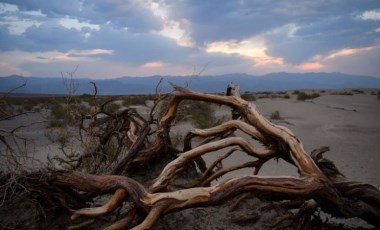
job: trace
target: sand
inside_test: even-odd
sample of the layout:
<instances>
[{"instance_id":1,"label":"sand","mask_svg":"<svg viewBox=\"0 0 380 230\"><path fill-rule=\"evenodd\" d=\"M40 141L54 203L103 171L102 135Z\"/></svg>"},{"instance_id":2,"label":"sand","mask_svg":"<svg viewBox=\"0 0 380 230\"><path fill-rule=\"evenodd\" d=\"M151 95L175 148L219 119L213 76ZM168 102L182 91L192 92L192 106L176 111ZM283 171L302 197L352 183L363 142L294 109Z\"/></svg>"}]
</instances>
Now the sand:
<instances>
[{"instance_id":1,"label":"sand","mask_svg":"<svg viewBox=\"0 0 380 230\"><path fill-rule=\"evenodd\" d=\"M331 95L340 91L326 91L319 97L312 100L302 101L296 101L296 95L289 94L291 99L277 98L264 98L253 101L260 113L269 119L272 112L278 110L283 120L272 120L272 122L288 127L301 141L306 151L309 152L322 146L329 146L331 150L324 155L329 159L333 160L342 173L350 179L372 184L380 188L380 172L378 168L380 164L380 100L366 90L366 94L342 95ZM52 156L61 154L57 144L52 143L45 137L45 122L48 114L44 110L41 114L35 113L22 116L12 120L0 123L0 129L11 129L20 125L35 124L19 130L16 134L28 138L28 150L29 154L42 162L46 162L46 158L48 154ZM260 174L265 175L297 175L296 169L282 161L272 160L263 167ZM193 128L190 122L182 122L172 127L172 134L183 136ZM243 153L235 153L232 158L224 162L225 166L232 165L252 158ZM215 106L215 113L217 117L229 117L230 109L224 106ZM134 106L142 115L147 115L149 109L146 105ZM205 156L206 161L210 162L218 155L225 152L225 150L214 153ZM251 168L230 174L227 177L252 173ZM250 138L238 131L236 135ZM256 147L259 143L252 142Z\"/></svg>"},{"instance_id":2,"label":"sand","mask_svg":"<svg viewBox=\"0 0 380 230\"><path fill-rule=\"evenodd\" d=\"M282 120L273 120L272 122L288 127L301 141L307 153L322 146L329 146L331 150L324 156L333 161L341 172L349 179L368 183L380 188L380 172L379 168L380 162L380 99L373 95L367 90L365 94L343 95L331 95L339 91L331 91L319 92L321 96L312 100L304 101L296 101L296 95L289 93L291 99L277 98L263 98L252 102L263 115L269 119L273 111L279 111ZM48 153L52 156L61 154L58 145L50 143L45 135L45 123L39 123L22 129L16 134L26 137L34 142L28 142L29 154L45 164ZM227 207L213 207L205 214L204 223L199 228L206 229L220 229L230 220L220 216L229 215ZM266 163L260 172L260 175L284 175L297 176L296 168L282 161L272 160ZM189 221L197 222L202 216L196 216L204 211L202 207L194 210L187 210L165 217L167 224L175 228L181 225L181 218L185 224ZM47 113L39 114L28 114L6 122L0 122L0 129L8 129L33 122L41 122L46 120ZM240 151L224 162L224 166L230 166L253 159ZM175 125L172 129L172 134L183 136L193 128L190 122L182 122ZM224 106L215 106L216 117L229 117L231 110ZM220 179L216 183L226 178L247 174L252 174L253 169L245 169L231 173ZM208 164L219 155L227 151L223 150L208 154L204 158ZM145 117L150 109L145 105L135 106ZM356 219L353 225L366 226ZM250 137L238 131L235 135ZM195 225L189 224L187 229L193 229ZM233 229L242 229L250 227L237 227ZM32 167L37 168L42 166L37 164ZM255 146L259 143L251 141ZM172 217L177 218L174 222ZM345 220L346 224L351 222ZM209 218L213 219L210 223Z\"/></svg>"},{"instance_id":3,"label":"sand","mask_svg":"<svg viewBox=\"0 0 380 230\"><path fill-rule=\"evenodd\" d=\"M301 140L306 151L310 152L314 149L324 146L330 146L330 152L326 153L325 157L333 161L341 172L350 179L370 183L378 187L380 186L380 124L379 120L380 108L380 100L375 96L358 94L353 96L325 94L311 101L300 102L293 99L264 99L256 101L257 108L268 118L273 111L278 110L283 118L285 122L276 122L291 129L297 137ZM262 172L266 174L271 174L272 170L267 168Z\"/></svg>"},{"instance_id":4,"label":"sand","mask_svg":"<svg viewBox=\"0 0 380 230\"><path fill-rule=\"evenodd\" d=\"M325 153L325 157L334 161L338 168L347 178L354 180L372 184L378 188L380 185L380 124L379 120L380 108L380 101L376 96L367 94L343 95L331 95L334 91L327 91L319 97L312 100L302 101L296 101L296 95L291 95L291 99L275 98L264 98L253 101L260 113L269 119L271 114L276 110L280 112L281 120L271 120L277 124L282 125L290 129L301 141L306 151L309 153L314 149L324 146L330 146L330 151ZM261 175L282 175L297 176L297 169L281 160L272 160L266 163L260 172ZM252 160L252 158L243 153L235 153L232 158L225 161L223 166L230 166L245 161ZM191 129L191 125L187 123L183 123L173 128L173 132L184 134ZM216 106L218 117L229 116L230 109L223 106ZM246 169L228 174L225 178L252 173L252 169ZM211 162L217 156L227 151L225 150L203 156L207 162ZM236 132L236 136L250 137L240 132ZM257 146L259 144L251 140L253 145Z\"/></svg>"}]
</instances>

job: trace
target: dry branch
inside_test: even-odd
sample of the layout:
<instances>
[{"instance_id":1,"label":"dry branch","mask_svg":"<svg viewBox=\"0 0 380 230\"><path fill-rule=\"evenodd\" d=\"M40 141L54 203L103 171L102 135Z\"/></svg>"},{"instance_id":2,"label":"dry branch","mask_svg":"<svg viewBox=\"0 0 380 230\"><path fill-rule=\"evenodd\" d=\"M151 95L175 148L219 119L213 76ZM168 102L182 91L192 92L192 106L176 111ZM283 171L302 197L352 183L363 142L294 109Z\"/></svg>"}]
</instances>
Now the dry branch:
<instances>
[{"instance_id":1,"label":"dry branch","mask_svg":"<svg viewBox=\"0 0 380 230\"><path fill-rule=\"evenodd\" d=\"M136 225L132 229L150 229L164 214L194 207L216 205L242 194L263 194L287 200L296 201L299 210L300 226L308 226L310 216L317 207L335 216L346 217L359 217L378 227L380 220L380 191L372 186L347 181L333 163L323 158L323 154L329 148L322 148L309 155L303 148L301 141L286 127L273 124L259 113L253 104L240 98L238 87L234 85L229 85L231 92L226 96L198 93L173 85L177 92L172 96L166 111L162 117L155 124L152 111L147 122L135 111L130 109L112 114L104 112L104 106L101 106L101 112L107 116L99 119L95 113L92 117L93 121L89 127L82 127L85 131L98 137L100 141L97 151L105 150L111 137L117 136L119 148L128 147L125 155L116 157L117 162L112 165L111 175L95 175L78 171L53 171L40 176L52 186L69 190L87 192L93 195L114 194L104 206L93 208L84 208L74 212L73 219L81 215L91 217L104 215L111 212L128 200L133 203L133 208L122 218L110 225L107 229L118 229ZM234 114L231 120L217 126L205 130L197 129L189 132L185 139L184 151L176 155L171 145L170 138L171 125L176 116L178 108L183 100L195 100L229 106L242 120L235 120ZM169 191L168 187L172 181L196 161L202 163L202 156L217 150L226 150L225 154L221 156L208 166L204 165L198 178L194 178L188 188ZM129 177L119 175L133 166L146 165L164 154L174 158L164 165L157 177L146 186ZM278 176L261 176L257 174L263 164L273 157L279 157L296 166L300 177ZM254 175L248 175L225 180L212 186L208 186L213 181L226 173L240 169L245 167L255 167ZM223 167L222 161L236 153L236 151L247 153L253 159L228 168ZM239 137L229 137L237 129L241 130L264 146L256 149L248 140ZM246 221L253 221L259 217L246 215L236 219L237 222ZM192 148L193 137L203 138L199 146ZM106 164L101 159L97 164ZM83 161L83 155L77 162ZM154 131L150 133L153 125Z\"/></svg>"},{"instance_id":2,"label":"dry branch","mask_svg":"<svg viewBox=\"0 0 380 230\"><path fill-rule=\"evenodd\" d=\"M152 226L160 215L170 212L203 205L215 205L227 199L246 192L258 193L273 192L289 196L309 197L316 191L320 190L322 187L316 187L306 179L287 177L272 177L246 176L227 180L221 183L211 187L198 187L163 193L151 193L142 185L130 178L119 176L99 176L78 172L61 172L52 179L52 183L59 185L76 189L83 191L101 193L110 193L121 188L125 190L137 207L149 213L143 222L135 229L147 229Z\"/></svg>"}]
</instances>

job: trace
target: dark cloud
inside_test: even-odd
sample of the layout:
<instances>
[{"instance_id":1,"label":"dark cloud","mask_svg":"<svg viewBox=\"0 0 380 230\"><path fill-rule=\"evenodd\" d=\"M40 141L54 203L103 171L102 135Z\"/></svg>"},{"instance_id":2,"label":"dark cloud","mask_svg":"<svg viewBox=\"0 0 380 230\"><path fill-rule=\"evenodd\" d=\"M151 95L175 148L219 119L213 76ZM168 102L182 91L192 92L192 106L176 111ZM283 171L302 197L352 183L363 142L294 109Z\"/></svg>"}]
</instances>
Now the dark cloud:
<instances>
[{"instance_id":1,"label":"dark cloud","mask_svg":"<svg viewBox=\"0 0 380 230\"><path fill-rule=\"evenodd\" d=\"M274 56L279 56L292 63L299 63L316 54L333 49L339 49L345 47L359 47L371 45L379 35L373 32L380 24L378 20L372 22L360 20L358 16L366 10L380 8L380 2L376 0L365 0L361 1L349 0L340 0L332 2L325 0L309 0L305 1L291 0L277 1L273 0L265 1L254 0L250 1L227 1L221 2L217 0L208 1L196 0L170 1L169 3L173 10L171 16L177 19L185 18L192 22L191 35L199 46L207 42L235 39L243 40L253 36L265 36L268 40L268 53ZM267 33L288 24L295 24L300 28L293 37L286 36L286 32L277 34L269 34Z\"/></svg>"},{"instance_id":2,"label":"dark cloud","mask_svg":"<svg viewBox=\"0 0 380 230\"><path fill-rule=\"evenodd\" d=\"M214 0L208 1L197 0L193 1L171 1L170 5L173 10L171 16L177 19L185 18L192 23L191 35L198 44L201 45L205 42L209 42L217 40L240 39L255 35L268 29L281 25L285 22L290 21L283 15L275 15L270 12L272 5L267 3L268 1L260 1L256 0L252 1L222 1Z\"/></svg>"},{"instance_id":3,"label":"dark cloud","mask_svg":"<svg viewBox=\"0 0 380 230\"><path fill-rule=\"evenodd\" d=\"M114 55L108 58L121 62L126 62L132 64L139 65L146 62L159 61L168 62L174 64L181 64L185 63L192 65L196 62L203 65L209 62L214 62L219 64L217 65L226 65L226 63L236 63L243 59L240 57L235 57L231 55L219 54L210 54L197 48L183 47L176 44L174 40L155 34L132 34L127 32L129 31L117 30L108 26L103 26L99 31L93 32L91 37L87 41L95 47L106 49L110 49L115 51Z\"/></svg>"},{"instance_id":4,"label":"dark cloud","mask_svg":"<svg viewBox=\"0 0 380 230\"><path fill-rule=\"evenodd\" d=\"M165 61L175 61L180 56L185 56L189 53L189 48L179 47L173 40L161 36L157 34L140 34L131 33L127 30L118 30L108 25L104 25L99 31L94 31L87 41L91 46L93 48L107 49L114 50L114 54L110 58L118 61L139 64L147 62L160 60Z\"/></svg>"},{"instance_id":5,"label":"dark cloud","mask_svg":"<svg viewBox=\"0 0 380 230\"><path fill-rule=\"evenodd\" d=\"M1 42L0 43L0 51L8 51L17 49L21 49L23 50L28 48L28 45L24 43L24 40L19 36L11 35L9 32L9 26L5 25L1 25L3 26L0 26L0 38Z\"/></svg>"},{"instance_id":6,"label":"dark cloud","mask_svg":"<svg viewBox=\"0 0 380 230\"><path fill-rule=\"evenodd\" d=\"M46 14L49 18L56 17L61 17L67 15L73 15L71 14L77 15L81 6L81 1L76 0L54 1L26 0L28 1L22 0L1 0L1 2L15 5L22 11L40 11L44 14Z\"/></svg>"},{"instance_id":7,"label":"dark cloud","mask_svg":"<svg viewBox=\"0 0 380 230\"><path fill-rule=\"evenodd\" d=\"M112 1L96 0L84 0L83 5L83 9L80 15L84 15L86 19L90 19L91 22L97 24L103 24L109 22L117 28L122 28L126 27L130 30L135 32L139 32L155 30L160 30L163 24L162 19L154 15L152 11L143 4L144 1L134 1L116 0Z\"/></svg>"},{"instance_id":8,"label":"dark cloud","mask_svg":"<svg viewBox=\"0 0 380 230\"><path fill-rule=\"evenodd\" d=\"M82 50L100 49L113 50L112 54L98 55L97 57L109 62L124 63L135 67L150 62L160 62L183 66L202 66L208 63L213 67L228 68L234 66L243 66L244 71L250 69L254 61L236 54L207 53L204 49L208 42L234 40L238 42L249 38L258 37L265 42L267 55L284 58L285 62L297 65L306 61L315 55L330 53L335 50L346 48L356 48L374 46L380 39L380 32L375 32L380 26L380 20L363 20L360 16L366 11L380 9L380 0L302 0L241 0L231 1L209 0L161 0L153 1L168 7L168 18L179 23L195 44L195 47L182 47L174 40L157 33L165 26L165 18L158 17L149 7L150 1L128 0L70 0L60 1L22 0L0 0L1 3L15 4L19 11L0 14L0 52L16 50L31 52ZM10 16L20 21L37 22L20 34L11 34ZM99 29L87 27L75 28L67 28L58 23L61 18L76 19L80 22L84 22L98 25ZM79 58L88 54L79 52L70 55ZM32 64L24 64L23 68L32 68ZM60 63L54 63L54 68L58 67ZM28 11L42 12L32 14ZM240 72L240 69L230 70Z\"/></svg>"},{"instance_id":9,"label":"dark cloud","mask_svg":"<svg viewBox=\"0 0 380 230\"><path fill-rule=\"evenodd\" d=\"M117 28L127 28L130 30L138 32L158 30L162 27L162 20L153 14L153 12L144 5L144 1L135 1L115 0L111 1L105 0L81 0L50 1L30 0L26 1L22 0L2 0L2 2L17 5L20 11L40 11L49 18L55 18L72 17L82 21L89 22L95 24L103 24L108 23Z\"/></svg>"},{"instance_id":10,"label":"dark cloud","mask_svg":"<svg viewBox=\"0 0 380 230\"><path fill-rule=\"evenodd\" d=\"M83 42L85 38L81 32L77 30L73 29L68 29L62 26L57 23L44 23L39 26L32 26L27 29L23 34L19 35L14 35L10 34L8 26L0 26L0 34L1 40L0 47L0 51L5 51L18 50L34 52L41 51L41 52L46 51L55 50L63 52L72 49L81 49L87 45Z\"/></svg>"},{"instance_id":11,"label":"dark cloud","mask_svg":"<svg viewBox=\"0 0 380 230\"><path fill-rule=\"evenodd\" d=\"M78 49L82 48L86 46L85 41L84 43L85 38L81 32L75 29L69 29L64 27L57 23L53 22L46 22L39 26L33 26L28 28L22 35L23 39L33 42L33 46L30 46L31 51L46 51L51 50L66 51L72 49Z\"/></svg>"},{"instance_id":12,"label":"dark cloud","mask_svg":"<svg viewBox=\"0 0 380 230\"><path fill-rule=\"evenodd\" d=\"M375 76L380 76L380 68L378 68L378 60L380 60L380 46L376 47L367 52L361 52L355 55L351 55L343 56L330 60L323 64L326 64L329 71L336 71L340 72L360 75Z\"/></svg>"},{"instance_id":13,"label":"dark cloud","mask_svg":"<svg viewBox=\"0 0 380 230\"><path fill-rule=\"evenodd\" d=\"M299 28L293 36L288 36L283 33L276 33L267 35L266 37L268 48L267 50L269 55L282 57L288 62L294 64L298 64L308 59L317 54L322 54L329 51L347 48L357 48L370 46L375 43L379 36L379 34L375 32L376 28L380 26L380 23L375 21L363 21L354 16L348 15L337 15L304 25L301 24Z\"/></svg>"}]
</instances>

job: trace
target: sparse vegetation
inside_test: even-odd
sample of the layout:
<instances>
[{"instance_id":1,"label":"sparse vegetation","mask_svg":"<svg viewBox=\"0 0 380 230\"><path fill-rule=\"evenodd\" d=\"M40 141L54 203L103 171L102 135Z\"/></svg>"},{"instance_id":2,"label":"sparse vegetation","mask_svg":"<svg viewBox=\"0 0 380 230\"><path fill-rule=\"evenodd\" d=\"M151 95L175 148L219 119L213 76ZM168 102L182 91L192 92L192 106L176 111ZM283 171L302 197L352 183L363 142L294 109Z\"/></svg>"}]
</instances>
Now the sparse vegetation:
<instances>
[{"instance_id":1,"label":"sparse vegetation","mask_svg":"<svg viewBox=\"0 0 380 230\"><path fill-rule=\"evenodd\" d=\"M335 216L351 218L360 217L372 224L377 224L378 215L376 203L380 196L378 189L369 185L351 182L342 175L332 162L325 159L323 155L330 148L324 147L313 151L309 155L302 147L302 143L289 129L271 122L261 116L251 103L231 97L197 93L177 87L177 92L161 104L162 115L146 119L133 108L121 108L122 100L115 101L105 97L99 99L109 102L95 108L89 106L89 101L95 97L85 96L51 104L51 118L55 121L70 121L74 124L78 123L78 115L95 109L97 115L89 116L86 127L81 124L80 129L84 137L80 144L84 146L80 151L66 151L73 150L72 140L78 137L67 131L77 131L72 126L50 129L45 133L50 140L59 144L65 156L54 158L66 170L56 169L42 170L35 172L20 171L14 174L0 174L0 182L5 185L0 187L0 199L9 204L17 204L25 202L20 197L24 194L29 195L25 199L34 200L41 206L39 210L32 208L39 220L51 220L45 214L47 210L52 210L51 206L69 208L73 220L78 217L92 218L97 215L92 224L84 227L94 226L99 227L97 220L115 223L106 225L112 228L125 229L132 226L138 229L150 229L167 213L228 202L228 206L251 205L248 194L256 199L263 197L270 203L266 206L269 210L280 202L285 204L291 201L292 207L281 206L283 212L274 214L282 219L289 219L290 225L286 223L289 228L302 228L311 226L315 211L322 211ZM268 160L281 158L298 168L299 177L269 176L261 177L259 171ZM217 105L231 107L233 118L218 126L214 112ZM176 119L191 121L198 129L191 130L184 136L172 131ZM244 152L253 157L251 161L243 161L231 167L221 162L232 155L235 151ZM217 179L229 172L248 167L255 168L255 175L235 176L222 182ZM113 194L105 206L94 208L89 207L90 202L100 198L107 198L103 194ZM202 156L220 150L225 153L206 166ZM317 93L307 94L299 91L297 98L304 100L319 97ZM245 206L241 211L244 215L233 219L242 222L248 219ZM280 111L276 110L270 116L271 120L282 120ZM263 93L264 96L285 98L288 94ZM87 223L72 222L69 228L74 229ZM264 148L257 148L250 143L252 137ZM270 227L282 227L282 220ZM31 221L25 220L21 226L29 226ZM183 153L176 150L183 144L184 148ZM245 136L240 136L238 130L244 131ZM204 227L200 221L196 228ZM66 225L70 218L65 215ZM130 211L120 211L115 214L114 210L126 210ZM22 189L14 189L16 185Z\"/></svg>"},{"instance_id":2,"label":"sparse vegetation","mask_svg":"<svg viewBox=\"0 0 380 230\"><path fill-rule=\"evenodd\" d=\"M355 95L351 92L346 91L342 92L337 92L331 94L333 95L344 95L351 96Z\"/></svg>"},{"instance_id":3,"label":"sparse vegetation","mask_svg":"<svg viewBox=\"0 0 380 230\"><path fill-rule=\"evenodd\" d=\"M214 120L216 120L214 112L214 110L210 104L203 102L190 102L187 111L191 111L190 114L191 120L195 127L200 128L207 128L216 125L217 122Z\"/></svg>"},{"instance_id":4,"label":"sparse vegetation","mask_svg":"<svg viewBox=\"0 0 380 230\"><path fill-rule=\"evenodd\" d=\"M283 118L280 116L280 112L277 110L275 111L270 115L270 119L273 120L280 120Z\"/></svg>"},{"instance_id":5,"label":"sparse vegetation","mask_svg":"<svg viewBox=\"0 0 380 230\"><path fill-rule=\"evenodd\" d=\"M366 94L363 90L353 89L352 91L356 94Z\"/></svg>"},{"instance_id":6,"label":"sparse vegetation","mask_svg":"<svg viewBox=\"0 0 380 230\"><path fill-rule=\"evenodd\" d=\"M283 98L288 94L284 91L274 92L262 91L264 92L258 92L256 93L256 97L259 99L269 98L272 99L279 98Z\"/></svg>"},{"instance_id":7,"label":"sparse vegetation","mask_svg":"<svg viewBox=\"0 0 380 230\"><path fill-rule=\"evenodd\" d=\"M104 106L104 112L110 113L114 113L118 111L121 107L121 105L116 102L112 101L108 103Z\"/></svg>"},{"instance_id":8,"label":"sparse vegetation","mask_svg":"<svg viewBox=\"0 0 380 230\"><path fill-rule=\"evenodd\" d=\"M245 93L240 96L245 100L250 101L256 101L256 95L255 97L254 93L245 92Z\"/></svg>"},{"instance_id":9,"label":"sparse vegetation","mask_svg":"<svg viewBox=\"0 0 380 230\"><path fill-rule=\"evenodd\" d=\"M204 102L194 101L184 101L178 109L174 122L175 123L183 121L191 121L194 126L198 128L208 128L221 122L215 118L214 110L213 105ZM161 101L159 116L162 116L166 111L168 104L168 100Z\"/></svg>"},{"instance_id":10,"label":"sparse vegetation","mask_svg":"<svg viewBox=\"0 0 380 230\"><path fill-rule=\"evenodd\" d=\"M299 92L297 96L297 100L298 100L302 101L307 100L313 99L321 96L320 95L319 93L315 93L309 94L303 92Z\"/></svg>"},{"instance_id":11,"label":"sparse vegetation","mask_svg":"<svg viewBox=\"0 0 380 230\"><path fill-rule=\"evenodd\" d=\"M152 100L154 99L152 95L129 95L131 96L127 96L123 97L123 106L128 107L132 105L144 105L147 100Z\"/></svg>"}]
</instances>

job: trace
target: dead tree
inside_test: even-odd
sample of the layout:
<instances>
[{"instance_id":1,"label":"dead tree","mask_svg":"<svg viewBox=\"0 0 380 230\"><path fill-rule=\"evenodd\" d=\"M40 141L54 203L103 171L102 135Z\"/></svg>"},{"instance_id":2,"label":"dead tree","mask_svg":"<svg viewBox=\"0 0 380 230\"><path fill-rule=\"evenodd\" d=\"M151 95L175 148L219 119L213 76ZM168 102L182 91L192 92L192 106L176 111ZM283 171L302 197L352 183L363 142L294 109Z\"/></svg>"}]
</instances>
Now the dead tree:
<instances>
[{"instance_id":1,"label":"dead tree","mask_svg":"<svg viewBox=\"0 0 380 230\"><path fill-rule=\"evenodd\" d=\"M135 229L150 229L160 217L168 213L199 206L208 206L218 204L242 194L269 194L291 202L299 209L300 225L305 226L309 220L305 215L313 212L318 207L325 212L337 217L351 218L358 217L377 227L380 227L380 191L373 186L347 181L332 163L324 159L322 155L327 149L317 150L310 155L303 149L301 141L288 128L271 123L256 110L255 105L242 99L239 95L233 96L224 96L194 92L175 86L176 93L172 96L165 114L160 118L155 128L154 140L147 144L145 137L143 141L145 145L135 148L131 146L129 150L133 155L127 155L127 164L121 159L120 169L114 169L110 175L93 175L85 172L75 171L51 171L42 176L51 186L96 194L114 194L110 200L101 207L80 209L73 212L72 220L82 216L96 217L104 215L124 205L124 201L129 201L132 205L126 215L112 224L106 229L121 229L131 227ZM202 101L231 107L235 114L239 114L242 120L231 120L217 126L206 129L195 129L186 136L184 151L180 153L162 169L161 173L146 187L130 177L115 175L124 167L143 164L164 153L168 154L168 147L170 147L170 136L171 124L175 117L179 106L185 100ZM202 173L185 188L179 188L171 185L174 178L204 155L219 149L226 149L226 153L207 167L202 169ZM258 175L261 166L271 158L281 158L298 168L299 177L281 176L262 176ZM224 159L232 155L238 151L243 152L252 157L252 161L247 162L228 168L223 168L220 163ZM215 183L215 179L227 173L245 167L251 167L256 168L254 174L228 179L219 183ZM236 130L241 130L260 143L262 147L253 146L251 142L243 138L229 136ZM192 139L197 136L203 138L200 145L192 148ZM141 132L132 135L131 139L137 143L139 136L144 135L143 128ZM211 181L215 184L210 186Z\"/></svg>"}]
</instances>

